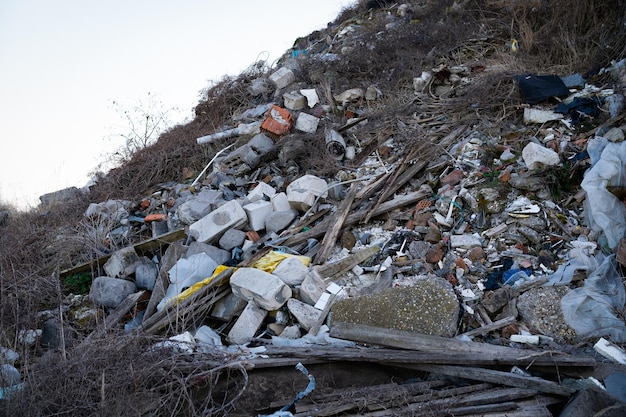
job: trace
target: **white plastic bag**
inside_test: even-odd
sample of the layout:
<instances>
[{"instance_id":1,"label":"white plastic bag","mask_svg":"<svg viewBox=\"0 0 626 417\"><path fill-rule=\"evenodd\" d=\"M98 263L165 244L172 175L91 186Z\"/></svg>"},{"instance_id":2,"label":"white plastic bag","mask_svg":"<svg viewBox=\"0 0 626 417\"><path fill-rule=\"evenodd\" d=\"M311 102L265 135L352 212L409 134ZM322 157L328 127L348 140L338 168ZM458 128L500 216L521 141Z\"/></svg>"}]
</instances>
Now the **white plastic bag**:
<instances>
[{"instance_id":1,"label":"white plastic bag","mask_svg":"<svg viewBox=\"0 0 626 417\"><path fill-rule=\"evenodd\" d=\"M600 158L595 165L587 171L580 186L586 191L587 197L584 203L585 218L589 226L594 230L603 232L607 240L607 245L611 250L615 250L620 240L624 236L626 229L626 211L623 201L607 190L607 186L626 186L626 141L619 143L607 143L603 150Z\"/></svg>"},{"instance_id":2,"label":"white plastic bag","mask_svg":"<svg viewBox=\"0 0 626 417\"><path fill-rule=\"evenodd\" d=\"M606 336L616 343L626 343L626 324L621 318L626 300L626 292L620 271L614 254L605 258L603 262L585 281L584 286L573 290L564 296L561 300L561 306L566 323L575 330L579 339L594 337Z\"/></svg>"}]
</instances>

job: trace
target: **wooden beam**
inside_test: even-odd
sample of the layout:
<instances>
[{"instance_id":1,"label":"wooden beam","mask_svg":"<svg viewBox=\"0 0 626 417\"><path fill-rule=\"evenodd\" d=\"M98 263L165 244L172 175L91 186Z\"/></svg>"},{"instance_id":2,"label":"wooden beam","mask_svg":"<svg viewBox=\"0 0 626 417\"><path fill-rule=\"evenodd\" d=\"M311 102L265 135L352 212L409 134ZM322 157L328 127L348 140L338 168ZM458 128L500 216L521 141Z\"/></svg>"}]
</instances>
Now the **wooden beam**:
<instances>
[{"instance_id":1,"label":"wooden beam","mask_svg":"<svg viewBox=\"0 0 626 417\"><path fill-rule=\"evenodd\" d=\"M338 236L349 213L352 204L355 198L356 190L356 186L353 184L350 188L346 197L340 204L331 221L330 220L331 226L321 242L321 246L315 257L314 264L324 264L331 254L336 242Z\"/></svg>"}]
</instances>

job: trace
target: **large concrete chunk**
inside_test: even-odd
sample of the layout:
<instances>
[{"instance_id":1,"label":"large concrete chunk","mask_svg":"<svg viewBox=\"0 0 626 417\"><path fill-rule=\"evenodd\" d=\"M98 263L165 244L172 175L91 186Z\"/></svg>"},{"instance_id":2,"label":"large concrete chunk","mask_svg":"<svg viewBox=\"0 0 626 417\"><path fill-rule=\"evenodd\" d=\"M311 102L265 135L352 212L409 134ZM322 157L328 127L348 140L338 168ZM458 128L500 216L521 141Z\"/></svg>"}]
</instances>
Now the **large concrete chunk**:
<instances>
[{"instance_id":1,"label":"large concrete chunk","mask_svg":"<svg viewBox=\"0 0 626 417\"><path fill-rule=\"evenodd\" d=\"M317 324L322 314L322 311L317 309L314 307L301 301L291 298L293 299L288 300L287 306L290 312L296 319L302 328L308 331Z\"/></svg>"},{"instance_id":2,"label":"large concrete chunk","mask_svg":"<svg viewBox=\"0 0 626 417\"><path fill-rule=\"evenodd\" d=\"M276 88L280 89L294 82L296 78L293 72L289 69L285 67L281 67L276 71L269 76L269 80L274 84Z\"/></svg>"},{"instance_id":3,"label":"large concrete chunk","mask_svg":"<svg viewBox=\"0 0 626 417\"><path fill-rule=\"evenodd\" d=\"M260 200L264 199L264 195L270 199L276 195L276 190L271 186L264 182L260 182L254 189L249 192L247 196L247 200L251 203Z\"/></svg>"},{"instance_id":4,"label":"large concrete chunk","mask_svg":"<svg viewBox=\"0 0 626 417\"><path fill-rule=\"evenodd\" d=\"M230 283L233 293L248 301L254 301L262 308L268 311L273 311L278 309L287 302L292 295L291 288L276 276L255 268L240 268L230 277Z\"/></svg>"},{"instance_id":5,"label":"large concrete chunk","mask_svg":"<svg viewBox=\"0 0 626 417\"><path fill-rule=\"evenodd\" d=\"M127 247L114 252L104 265L103 268L108 276L116 278L123 278L133 273L139 259L138 255L133 247Z\"/></svg>"},{"instance_id":6,"label":"large concrete chunk","mask_svg":"<svg viewBox=\"0 0 626 417\"><path fill-rule=\"evenodd\" d=\"M248 223L250 228L255 231L259 231L265 228L266 217L272 212L272 202L263 200L259 200L252 203L242 206L247 215L248 219Z\"/></svg>"},{"instance_id":7,"label":"large concrete chunk","mask_svg":"<svg viewBox=\"0 0 626 417\"><path fill-rule=\"evenodd\" d=\"M309 270L309 268L303 264L299 258L295 257L288 257L280 262L271 274L278 276L285 284L292 286L300 285L304 280Z\"/></svg>"},{"instance_id":8,"label":"large concrete chunk","mask_svg":"<svg viewBox=\"0 0 626 417\"><path fill-rule=\"evenodd\" d=\"M342 299L335 303L332 308L332 320L346 323L365 324L385 328L448 337L454 336L457 330L460 306L453 288L446 280L431 275L419 278L412 286L388 288L372 295Z\"/></svg>"},{"instance_id":9,"label":"large concrete chunk","mask_svg":"<svg viewBox=\"0 0 626 417\"><path fill-rule=\"evenodd\" d=\"M244 225L247 220L247 216L240 204L237 201L233 200L224 204L215 210L189 226L190 233L197 241L207 243L216 240L229 228L238 228Z\"/></svg>"},{"instance_id":10,"label":"large concrete chunk","mask_svg":"<svg viewBox=\"0 0 626 417\"><path fill-rule=\"evenodd\" d=\"M228 334L227 338L230 343L235 344L243 344L250 341L260 327L268 313L267 311L261 308L251 301L247 305L234 325Z\"/></svg>"},{"instance_id":11,"label":"large concrete chunk","mask_svg":"<svg viewBox=\"0 0 626 417\"><path fill-rule=\"evenodd\" d=\"M181 222L186 224L190 224L194 222L208 214L218 206L224 202L222 191L216 190L203 190L197 194L191 197L177 208L177 214Z\"/></svg>"},{"instance_id":12,"label":"large concrete chunk","mask_svg":"<svg viewBox=\"0 0 626 417\"><path fill-rule=\"evenodd\" d=\"M135 283L127 280L105 276L101 276L94 279L90 290L89 297L93 303L99 306L114 308L120 305L128 295L134 293L137 289Z\"/></svg>"},{"instance_id":13,"label":"large concrete chunk","mask_svg":"<svg viewBox=\"0 0 626 417\"><path fill-rule=\"evenodd\" d=\"M318 272L312 269L305 277L300 287L300 296L302 301L306 303L314 306L321 296L325 291L326 285Z\"/></svg>"},{"instance_id":14,"label":"large concrete chunk","mask_svg":"<svg viewBox=\"0 0 626 417\"><path fill-rule=\"evenodd\" d=\"M292 208L305 212L311 208L318 197L326 197L328 185L325 180L322 179L313 175L305 175L290 183L286 190L288 199L288 200Z\"/></svg>"}]
</instances>

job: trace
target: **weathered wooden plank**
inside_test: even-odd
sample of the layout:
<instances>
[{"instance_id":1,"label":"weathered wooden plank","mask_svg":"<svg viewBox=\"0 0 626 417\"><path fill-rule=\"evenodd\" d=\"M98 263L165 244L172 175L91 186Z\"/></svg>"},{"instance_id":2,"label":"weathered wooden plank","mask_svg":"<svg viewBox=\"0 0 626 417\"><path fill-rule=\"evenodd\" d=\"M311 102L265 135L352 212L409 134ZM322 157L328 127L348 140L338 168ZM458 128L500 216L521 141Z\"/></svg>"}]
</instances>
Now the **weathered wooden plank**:
<instances>
[{"instance_id":1,"label":"weathered wooden plank","mask_svg":"<svg viewBox=\"0 0 626 417\"><path fill-rule=\"evenodd\" d=\"M462 366L442 365L408 365L410 368L432 373L452 376L479 381L485 381L497 384L508 386L534 389L541 392L565 396L570 396L576 391L573 388L562 386L554 382L535 377L529 377L512 373L480 368Z\"/></svg>"},{"instance_id":2,"label":"weathered wooden plank","mask_svg":"<svg viewBox=\"0 0 626 417\"><path fill-rule=\"evenodd\" d=\"M163 235L132 245L138 253L144 253L155 249L160 246L169 244L177 240L187 237L186 233L184 229L179 229ZM107 260L111 257L111 253L90 261L88 261L60 272L60 277L87 272L91 272L98 269L105 264Z\"/></svg>"},{"instance_id":3,"label":"weathered wooden plank","mask_svg":"<svg viewBox=\"0 0 626 417\"><path fill-rule=\"evenodd\" d=\"M331 226L321 242L319 250L315 257L314 262L316 264L323 264L329 257L335 245L339 233L343 226L345 220L349 214L349 210L355 198L356 190L356 186L353 184L350 188L346 197L340 204L331 221Z\"/></svg>"},{"instance_id":4,"label":"weathered wooden plank","mask_svg":"<svg viewBox=\"0 0 626 417\"><path fill-rule=\"evenodd\" d=\"M516 317L507 317L506 318L492 322L492 323L466 332L462 334L462 336L473 337L479 335L483 335L492 331L499 329L508 325L516 322Z\"/></svg>"}]
</instances>

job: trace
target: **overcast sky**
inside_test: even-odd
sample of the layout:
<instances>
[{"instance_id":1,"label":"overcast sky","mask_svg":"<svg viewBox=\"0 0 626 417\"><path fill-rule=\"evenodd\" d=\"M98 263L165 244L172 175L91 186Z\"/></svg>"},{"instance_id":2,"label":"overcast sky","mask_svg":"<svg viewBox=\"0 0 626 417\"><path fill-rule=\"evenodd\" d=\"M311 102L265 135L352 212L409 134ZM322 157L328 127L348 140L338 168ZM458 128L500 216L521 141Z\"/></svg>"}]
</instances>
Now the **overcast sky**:
<instances>
[{"instance_id":1,"label":"overcast sky","mask_svg":"<svg viewBox=\"0 0 626 417\"><path fill-rule=\"evenodd\" d=\"M109 0L105 1L67 0L0 0L0 181L0 201L13 203L19 207L35 207L40 195L70 186L82 187L87 183L89 174L117 144L110 137L121 125L119 114L113 109L112 100L131 107L152 93L167 108L177 107L182 111L175 122L190 118L202 89L225 75L236 75L262 57L271 63L292 46L296 38L326 27L342 10L356 2L348 0L240 0L236 1L182 0Z\"/></svg>"}]
</instances>

